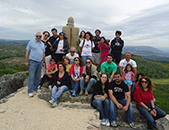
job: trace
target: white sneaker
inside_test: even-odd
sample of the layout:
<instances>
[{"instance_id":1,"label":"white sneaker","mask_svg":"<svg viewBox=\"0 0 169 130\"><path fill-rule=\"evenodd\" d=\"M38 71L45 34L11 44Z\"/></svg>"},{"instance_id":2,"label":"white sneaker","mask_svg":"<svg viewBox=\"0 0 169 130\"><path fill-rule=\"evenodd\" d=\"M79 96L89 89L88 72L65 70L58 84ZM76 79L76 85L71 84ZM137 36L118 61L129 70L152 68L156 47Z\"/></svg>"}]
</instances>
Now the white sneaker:
<instances>
[{"instance_id":1,"label":"white sneaker","mask_svg":"<svg viewBox=\"0 0 169 130\"><path fill-rule=\"evenodd\" d=\"M52 86L50 84L48 87L50 91L52 90Z\"/></svg>"},{"instance_id":2,"label":"white sneaker","mask_svg":"<svg viewBox=\"0 0 169 130\"><path fill-rule=\"evenodd\" d=\"M101 125L106 125L105 118L103 118L101 122Z\"/></svg>"},{"instance_id":3,"label":"white sneaker","mask_svg":"<svg viewBox=\"0 0 169 130\"><path fill-rule=\"evenodd\" d=\"M111 121L111 126L116 127L117 127L117 125L115 121L113 121L112 123Z\"/></svg>"},{"instance_id":4,"label":"white sneaker","mask_svg":"<svg viewBox=\"0 0 169 130\"><path fill-rule=\"evenodd\" d=\"M55 101L52 106L52 107L56 107L57 105L57 103Z\"/></svg>"},{"instance_id":5,"label":"white sneaker","mask_svg":"<svg viewBox=\"0 0 169 130\"><path fill-rule=\"evenodd\" d=\"M105 124L106 126L110 126L110 123L108 119L105 119Z\"/></svg>"},{"instance_id":6,"label":"white sneaker","mask_svg":"<svg viewBox=\"0 0 169 130\"><path fill-rule=\"evenodd\" d=\"M37 92L42 92L42 90L38 88Z\"/></svg>"},{"instance_id":7,"label":"white sneaker","mask_svg":"<svg viewBox=\"0 0 169 130\"><path fill-rule=\"evenodd\" d=\"M28 93L29 97L33 97L34 96L33 93Z\"/></svg>"},{"instance_id":8,"label":"white sneaker","mask_svg":"<svg viewBox=\"0 0 169 130\"><path fill-rule=\"evenodd\" d=\"M52 106L54 102L54 100L51 100L49 102Z\"/></svg>"}]
</instances>

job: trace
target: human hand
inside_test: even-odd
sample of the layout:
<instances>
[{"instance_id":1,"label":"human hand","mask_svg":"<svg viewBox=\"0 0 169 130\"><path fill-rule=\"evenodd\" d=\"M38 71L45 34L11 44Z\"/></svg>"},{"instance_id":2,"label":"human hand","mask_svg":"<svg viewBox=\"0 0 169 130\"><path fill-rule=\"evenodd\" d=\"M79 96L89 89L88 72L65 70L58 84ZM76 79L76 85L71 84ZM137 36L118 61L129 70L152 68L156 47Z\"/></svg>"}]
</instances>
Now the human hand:
<instances>
[{"instance_id":1,"label":"human hand","mask_svg":"<svg viewBox=\"0 0 169 130\"><path fill-rule=\"evenodd\" d=\"M105 92L104 96L107 98L108 98L108 96Z\"/></svg>"},{"instance_id":2,"label":"human hand","mask_svg":"<svg viewBox=\"0 0 169 130\"><path fill-rule=\"evenodd\" d=\"M58 91L60 88L61 87L58 87Z\"/></svg>"},{"instance_id":3,"label":"human hand","mask_svg":"<svg viewBox=\"0 0 169 130\"><path fill-rule=\"evenodd\" d=\"M119 103L118 102L117 106L119 109L123 109L123 106Z\"/></svg>"},{"instance_id":4,"label":"human hand","mask_svg":"<svg viewBox=\"0 0 169 130\"><path fill-rule=\"evenodd\" d=\"M50 74L47 75L49 76L47 77L52 78L52 75Z\"/></svg>"},{"instance_id":5,"label":"human hand","mask_svg":"<svg viewBox=\"0 0 169 130\"><path fill-rule=\"evenodd\" d=\"M157 112L154 108L153 110L155 118L157 114Z\"/></svg>"},{"instance_id":6,"label":"human hand","mask_svg":"<svg viewBox=\"0 0 169 130\"><path fill-rule=\"evenodd\" d=\"M150 111L150 114L155 117L156 116L153 111L154 110Z\"/></svg>"},{"instance_id":7,"label":"human hand","mask_svg":"<svg viewBox=\"0 0 169 130\"><path fill-rule=\"evenodd\" d=\"M109 83L112 81L109 77Z\"/></svg>"},{"instance_id":8,"label":"human hand","mask_svg":"<svg viewBox=\"0 0 169 130\"><path fill-rule=\"evenodd\" d=\"M25 62L25 64L28 68L29 65L29 62Z\"/></svg>"},{"instance_id":9,"label":"human hand","mask_svg":"<svg viewBox=\"0 0 169 130\"><path fill-rule=\"evenodd\" d=\"M61 82L57 81L57 84L60 85L60 83Z\"/></svg>"},{"instance_id":10,"label":"human hand","mask_svg":"<svg viewBox=\"0 0 169 130\"><path fill-rule=\"evenodd\" d=\"M126 107L125 105L122 109L123 111L127 111L128 109L127 105Z\"/></svg>"},{"instance_id":11,"label":"human hand","mask_svg":"<svg viewBox=\"0 0 169 130\"><path fill-rule=\"evenodd\" d=\"M88 74L85 78L85 82L88 82L89 81L89 77Z\"/></svg>"}]
</instances>

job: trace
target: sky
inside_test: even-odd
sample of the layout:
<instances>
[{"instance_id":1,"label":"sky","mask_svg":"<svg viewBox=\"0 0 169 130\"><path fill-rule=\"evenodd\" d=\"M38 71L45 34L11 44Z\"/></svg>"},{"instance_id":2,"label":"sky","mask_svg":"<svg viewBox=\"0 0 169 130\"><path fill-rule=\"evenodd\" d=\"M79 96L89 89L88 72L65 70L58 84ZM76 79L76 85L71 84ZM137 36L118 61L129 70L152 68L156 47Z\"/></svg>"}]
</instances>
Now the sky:
<instances>
[{"instance_id":1,"label":"sky","mask_svg":"<svg viewBox=\"0 0 169 130\"><path fill-rule=\"evenodd\" d=\"M161 49L169 52L169 1L167 0L107 0L83 0L85 1L77 0L49 0L51 1L43 0L0 0L0 39L11 39L30 40L34 39L34 36L36 32L50 31L53 28L57 28L58 32L62 32L62 27L66 25L67 21L70 16L74 18L74 22L75 27L79 27L80 30L90 31L94 34L95 29L99 29L102 31L101 36L104 36L108 39L113 39L115 35L115 31L118 30L122 31L122 36L121 36L124 41L125 46L150 46Z\"/></svg>"}]
</instances>

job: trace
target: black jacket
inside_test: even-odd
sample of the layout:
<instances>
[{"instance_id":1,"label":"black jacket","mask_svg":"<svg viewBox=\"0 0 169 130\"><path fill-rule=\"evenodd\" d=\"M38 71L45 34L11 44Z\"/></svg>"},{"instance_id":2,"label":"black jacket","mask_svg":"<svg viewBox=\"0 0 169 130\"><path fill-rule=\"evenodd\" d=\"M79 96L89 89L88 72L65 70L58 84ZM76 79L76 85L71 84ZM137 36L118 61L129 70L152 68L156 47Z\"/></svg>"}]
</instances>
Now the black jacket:
<instances>
[{"instance_id":1,"label":"black jacket","mask_svg":"<svg viewBox=\"0 0 169 130\"><path fill-rule=\"evenodd\" d=\"M65 53L67 54L68 53L69 45L68 41L65 39L63 41L63 48ZM54 53L56 51L58 46L59 40L57 41L56 39L55 42L53 43L53 47L54 51L53 49Z\"/></svg>"},{"instance_id":2,"label":"black jacket","mask_svg":"<svg viewBox=\"0 0 169 130\"><path fill-rule=\"evenodd\" d=\"M117 40L115 37L111 42L111 54L115 54L113 53L117 54L121 54L123 46L124 46L124 42L121 38Z\"/></svg>"}]
</instances>

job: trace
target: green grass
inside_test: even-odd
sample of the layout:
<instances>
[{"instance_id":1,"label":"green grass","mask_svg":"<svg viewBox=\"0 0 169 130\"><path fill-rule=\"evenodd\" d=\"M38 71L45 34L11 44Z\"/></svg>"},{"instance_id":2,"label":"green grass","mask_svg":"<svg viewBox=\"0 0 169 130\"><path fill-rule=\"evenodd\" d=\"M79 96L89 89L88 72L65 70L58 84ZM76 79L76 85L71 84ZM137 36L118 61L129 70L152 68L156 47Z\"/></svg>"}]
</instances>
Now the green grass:
<instances>
[{"instance_id":1,"label":"green grass","mask_svg":"<svg viewBox=\"0 0 169 130\"><path fill-rule=\"evenodd\" d=\"M156 100L156 104L168 114L169 114L169 79L151 79L153 82L155 86L155 91L154 89L153 94Z\"/></svg>"}]
</instances>

